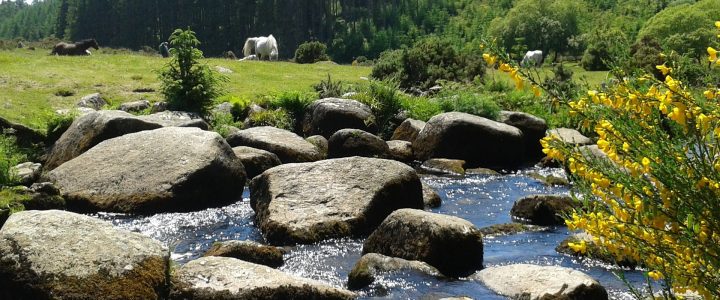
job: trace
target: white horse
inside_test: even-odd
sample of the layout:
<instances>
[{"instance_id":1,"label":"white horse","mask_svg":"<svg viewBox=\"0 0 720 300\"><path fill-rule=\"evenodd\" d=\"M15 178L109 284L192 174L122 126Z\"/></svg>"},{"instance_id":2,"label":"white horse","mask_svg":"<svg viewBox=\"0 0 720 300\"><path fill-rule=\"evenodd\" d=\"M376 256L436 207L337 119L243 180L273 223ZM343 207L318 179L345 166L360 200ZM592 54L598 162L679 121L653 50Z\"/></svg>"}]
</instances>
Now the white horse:
<instances>
[{"instance_id":1,"label":"white horse","mask_svg":"<svg viewBox=\"0 0 720 300\"><path fill-rule=\"evenodd\" d=\"M521 66L526 66L530 64L535 67L539 67L542 63L543 57L543 52L540 50L537 50L533 51L527 51L521 62Z\"/></svg>"},{"instance_id":2,"label":"white horse","mask_svg":"<svg viewBox=\"0 0 720 300\"><path fill-rule=\"evenodd\" d=\"M252 37L247 39L244 45L243 49L243 53L245 57L255 54L259 60L278 60L278 54L279 54L277 42L272 34L267 37Z\"/></svg>"}]
</instances>

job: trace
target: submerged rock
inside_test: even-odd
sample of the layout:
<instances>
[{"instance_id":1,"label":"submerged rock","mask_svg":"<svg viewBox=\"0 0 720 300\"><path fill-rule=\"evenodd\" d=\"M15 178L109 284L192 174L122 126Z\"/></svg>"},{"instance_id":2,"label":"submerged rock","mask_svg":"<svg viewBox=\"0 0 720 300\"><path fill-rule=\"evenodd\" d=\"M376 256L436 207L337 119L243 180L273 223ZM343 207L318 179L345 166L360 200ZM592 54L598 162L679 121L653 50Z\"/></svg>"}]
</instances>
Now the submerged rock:
<instances>
[{"instance_id":1,"label":"submerged rock","mask_svg":"<svg viewBox=\"0 0 720 300\"><path fill-rule=\"evenodd\" d=\"M390 150L387 143L380 138L368 132L358 129L341 129L333 134L328 141L328 158L335 158L355 156L372 157L385 158Z\"/></svg>"},{"instance_id":2,"label":"submerged rock","mask_svg":"<svg viewBox=\"0 0 720 300\"><path fill-rule=\"evenodd\" d=\"M303 124L303 131L306 136L313 135L321 135L329 139L337 131L343 129L359 129L371 133L377 133L377 127L375 124L375 119L369 106L354 100L334 98L327 98L316 100L307 107Z\"/></svg>"},{"instance_id":3,"label":"submerged rock","mask_svg":"<svg viewBox=\"0 0 720 300\"><path fill-rule=\"evenodd\" d=\"M507 223L503 224L497 224L485 227L480 228L480 232L485 236L490 236L507 235L520 233L528 231L537 231L542 229L543 227L533 225L529 225L517 223Z\"/></svg>"},{"instance_id":4,"label":"submerged rock","mask_svg":"<svg viewBox=\"0 0 720 300\"><path fill-rule=\"evenodd\" d=\"M413 209L401 209L390 214L374 232L366 240L363 247L363 253L377 253L409 260L417 260L426 262L439 270L442 274L455 277L460 276L466 276L483 267L483 245L482 234L473 224L460 218Z\"/></svg>"},{"instance_id":5,"label":"submerged rock","mask_svg":"<svg viewBox=\"0 0 720 300\"><path fill-rule=\"evenodd\" d=\"M431 174L448 175L464 175L465 173L464 165L466 164L464 160L437 158L427 160L420 165L420 169Z\"/></svg>"},{"instance_id":6,"label":"submerged rock","mask_svg":"<svg viewBox=\"0 0 720 300\"><path fill-rule=\"evenodd\" d=\"M253 241L244 241L231 240L231 241L216 242L212 246L203 256L211 256L230 257L253 263L259 264L275 268L282 266L283 262L283 251L278 247L263 245Z\"/></svg>"},{"instance_id":7,"label":"submerged rock","mask_svg":"<svg viewBox=\"0 0 720 300\"><path fill-rule=\"evenodd\" d=\"M158 242L143 235L114 228L112 224L90 217L63 211L27 211L14 213L0 230L0 281L4 287L0 291L0 299L161 299L167 285L166 276L169 266L169 251Z\"/></svg>"},{"instance_id":8,"label":"submerged rock","mask_svg":"<svg viewBox=\"0 0 720 300\"><path fill-rule=\"evenodd\" d=\"M516 220L535 225L548 226L561 225L565 225L562 215L569 213L578 205L571 197L564 195L531 195L517 200L514 204L511 210L511 214Z\"/></svg>"},{"instance_id":9,"label":"submerged rock","mask_svg":"<svg viewBox=\"0 0 720 300\"><path fill-rule=\"evenodd\" d=\"M323 158L319 150L312 144L296 134L286 130L268 126L263 126L246 129L228 136L227 140L230 145L234 147L241 146L247 146L268 151L276 154L283 163L290 163L311 162L319 160Z\"/></svg>"},{"instance_id":10,"label":"submerged rock","mask_svg":"<svg viewBox=\"0 0 720 300\"><path fill-rule=\"evenodd\" d=\"M418 261L411 261L400 258L386 256L381 254L373 253L369 253L362 256L350 272L348 276L348 288L352 290L361 289L371 284L375 281L375 277L382 273L401 271L411 271L432 276L441 276L440 272L435 268L424 262Z\"/></svg>"},{"instance_id":11,"label":"submerged rock","mask_svg":"<svg viewBox=\"0 0 720 300\"><path fill-rule=\"evenodd\" d=\"M321 282L289 275L269 267L226 257L205 257L189 262L178 269L173 275L173 284L170 299L280 299L352 299L356 296L352 292L332 287Z\"/></svg>"},{"instance_id":12,"label":"submerged rock","mask_svg":"<svg viewBox=\"0 0 720 300\"><path fill-rule=\"evenodd\" d=\"M425 160L432 158L443 158L465 160L468 167L507 168L516 168L527 160L525 156L523 135L520 129L503 123L497 122L481 117L459 112L452 112L436 115L430 119L413 143L413 149L418 159Z\"/></svg>"},{"instance_id":13,"label":"submerged rock","mask_svg":"<svg viewBox=\"0 0 720 300\"><path fill-rule=\"evenodd\" d=\"M54 183L61 190L69 208L82 211L143 212L159 212L201 209L231 203L241 198L246 176L241 162L233 153L228 144L216 133L193 128L168 127L150 131L139 132L108 140L99 144L76 158L65 163L46 175L48 180Z\"/></svg>"},{"instance_id":14,"label":"submerged rock","mask_svg":"<svg viewBox=\"0 0 720 300\"><path fill-rule=\"evenodd\" d=\"M557 299L580 300L608 300L607 290L594 279L582 272L568 268L553 266L542 266L526 264L515 264L506 266L490 267L482 270L471 276L471 278L479 281L498 294L508 297L524 299Z\"/></svg>"},{"instance_id":15,"label":"submerged rock","mask_svg":"<svg viewBox=\"0 0 720 300\"><path fill-rule=\"evenodd\" d=\"M350 158L333 159L310 163L281 165L266 171L252 180L250 184L251 207L255 210L258 225L269 243L278 244L312 243L323 239L368 234L388 215L393 211L400 208L423 208L421 182L413 169L399 162L381 159L353 157Z\"/></svg>"}]
</instances>

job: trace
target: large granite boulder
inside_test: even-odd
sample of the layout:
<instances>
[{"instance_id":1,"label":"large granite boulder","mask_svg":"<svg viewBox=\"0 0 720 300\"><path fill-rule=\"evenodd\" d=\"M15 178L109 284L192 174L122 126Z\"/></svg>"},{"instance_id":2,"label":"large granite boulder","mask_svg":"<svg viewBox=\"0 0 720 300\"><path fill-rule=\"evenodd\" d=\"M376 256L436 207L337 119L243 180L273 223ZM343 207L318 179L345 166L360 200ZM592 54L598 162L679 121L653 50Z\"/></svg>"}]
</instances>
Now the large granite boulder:
<instances>
[{"instance_id":1,"label":"large granite boulder","mask_svg":"<svg viewBox=\"0 0 720 300\"><path fill-rule=\"evenodd\" d=\"M401 209L390 214L374 232L366 240L363 247L363 253L376 253L411 260L417 260L426 262L439 270L442 274L453 277L470 275L477 270L482 268L483 258L483 241L481 232L470 222L460 218L412 209Z\"/></svg>"},{"instance_id":2,"label":"large granite boulder","mask_svg":"<svg viewBox=\"0 0 720 300\"><path fill-rule=\"evenodd\" d=\"M523 134L518 128L477 116L458 112L438 114L430 119L413 143L413 149L417 158L422 161L432 158L444 158L465 160L469 168L477 167L498 168L516 168L526 161Z\"/></svg>"},{"instance_id":3,"label":"large granite boulder","mask_svg":"<svg viewBox=\"0 0 720 300\"><path fill-rule=\"evenodd\" d=\"M516 201L511 209L511 214L514 219L521 222L534 225L547 226L559 226L566 225L562 216L569 213L579 205L570 196L562 195L531 195L523 198Z\"/></svg>"},{"instance_id":4,"label":"large granite boulder","mask_svg":"<svg viewBox=\"0 0 720 300\"><path fill-rule=\"evenodd\" d=\"M262 126L246 129L228 136L227 141L232 147L242 146L246 146L264 150L271 152L277 155L282 163L289 163L312 162L324 158L317 147L296 134L286 130L268 126Z\"/></svg>"},{"instance_id":5,"label":"large granite boulder","mask_svg":"<svg viewBox=\"0 0 720 300\"><path fill-rule=\"evenodd\" d=\"M579 146L588 145L592 144L592 140L589 138L583 135L578 131L574 129L566 128L558 128L552 129L547 131L547 135L556 137L556 138L565 143L574 146Z\"/></svg>"},{"instance_id":6,"label":"large granite boulder","mask_svg":"<svg viewBox=\"0 0 720 300\"><path fill-rule=\"evenodd\" d=\"M348 157L353 156L374 157L385 158L389 152L389 148L386 142L380 138L368 132L358 129L341 129L333 134L328 141L328 157L333 158Z\"/></svg>"},{"instance_id":7,"label":"large granite boulder","mask_svg":"<svg viewBox=\"0 0 720 300\"><path fill-rule=\"evenodd\" d=\"M435 268L424 262L418 261L411 261L400 258L390 257L381 254L373 253L369 253L362 256L350 272L348 276L348 288L352 290L361 289L373 283L378 275L385 273L403 271L409 271L432 276L439 276L440 272Z\"/></svg>"},{"instance_id":8,"label":"large granite boulder","mask_svg":"<svg viewBox=\"0 0 720 300\"><path fill-rule=\"evenodd\" d=\"M0 281L2 285L0 292L0 299L161 299L167 285L166 278L169 266L169 251L157 241L143 235L118 229L111 224L94 218L68 212L52 211L26 211L13 214L7 221L0 231Z\"/></svg>"},{"instance_id":9,"label":"large granite boulder","mask_svg":"<svg viewBox=\"0 0 720 300\"><path fill-rule=\"evenodd\" d=\"M370 107L357 101L353 100L334 98L325 98L313 102L306 108L305 117L303 124L303 131L305 136L316 135L321 135L329 139L337 130L348 128L359 129L372 133L377 133L377 128L375 118Z\"/></svg>"},{"instance_id":10,"label":"large granite boulder","mask_svg":"<svg viewBox=\"0 0 720 300\"><path fill-rule=\"evenodd\" d=\"M275 268L280 267L284 263L283 252L280 248L272 246L263 245L257 242L244 240L243 241L235 240L229 240L231 241L216 242L211 247L203 256L214 256L229 257L238 259Z\"/></svg>"},{"instance_id":11,"label":"large granite boulder","mask_svg":"<svg viewBox=\"0 0 720 300\"><path fill-rule=\"evenodd\" d=\"M410 119L406 119L396 128L392 136L391 140L402 140L407 141L413 143L419 134L426 125L426 122L418 120Z\"/></svg>"},{"instance_id":12,"label":"large granite boulder","mask_svg":"<svg viewBox=\"0 0 720 300\"><path fill-rule=\"evenodd\" d=\"M580 300L604 300L608 299L607 291L594 279L582 272L567 268L555 266L542 266L526 264L515 264L506 266L490 267L482 270L471 276L471 278L479 281L498 294L515 299L557 299Z\"/></svg>"},{"instance_id":13,"label":"large granite boulder","mask_svg":"<svg viewBox=\"0 0 720 300\"><path fill-rule=\"evenodd\" d=\"M155 123L142 120L126 112L120 111L112 111L111 110L94 112L77 118L56 142L49 152L45 166L47 170L51 170L74 158L103 141L127 134L147 130L157 129L163 126Z\"/></svg>"},{"instance_id":14,"label":"large granite boulder","mask_svg":"<svg viewBox=\"0 0 720 300\"><path fill-rule=\"evenodd\" d=\"M498 118L498 121L517 128L522 131L525 145L525 153L528 159L536 161L543 157L542 147L540 141L546 134L548 127L546 121L543 119L523 112L501 111Z\"/></svg>"},{"instance_id":15,"label":"large granite boulder","mask_svg":"<svg viewBox=\"0 0 720 300\"><path fill-rule=\"evenodd\" d=\"M216 133L193 128L169 127L155 130L135 133L108 140L97 145L83 154L65 163L46 175L48 180L55 183L62 192L69 208L82 211L145 212L157 212L200 209L229 203L240 200L246 178L244 168L227 143Z\"/></svg>"},{"instance_id":16,"label":"large granite boulder","mask_svg":"<svg viewBox=\"0 0 720 300\"><path fill-rule=\"evenodd\" d=\"M352 292L332 287L320 282L289 275L269 267L226 257L204 257L189 262L178 269L172 276L173 282L170 299L193 299L197 300L214 299L316 299L320 300L329 299L352 299L356 297Z\"/></svg>"},{"instance_id":17,"label":"large granite boulder","mask_svg":"<svg viewBox=\"0 0 720 300\"><path fill-rule=\"evenodd\" d=\"M350 158L333 159L310 163L281 165L266 171L252 180L250 184L251 207L255 210L258 225L268 242L275 244L311 243L325 239L366 234L370 232L388 215L393 211L400 208L423 208L421 183L415 171L411 168L399 162L389 160L357 157Z\"/></svg>"},{"instance_id":18,"label":"large granite boulder","mask_svg":"<svg viewBox=\"0 0 720 300\"><path fill-rule=\"evenodd\" d=\"M233 148L233 151L243 164L248 178L252 178L260 174L266 170L281 164L281 162L277 155L273 153L264 150L252 148L250 147L241 146Z\"/></svg>"}]
</instances>

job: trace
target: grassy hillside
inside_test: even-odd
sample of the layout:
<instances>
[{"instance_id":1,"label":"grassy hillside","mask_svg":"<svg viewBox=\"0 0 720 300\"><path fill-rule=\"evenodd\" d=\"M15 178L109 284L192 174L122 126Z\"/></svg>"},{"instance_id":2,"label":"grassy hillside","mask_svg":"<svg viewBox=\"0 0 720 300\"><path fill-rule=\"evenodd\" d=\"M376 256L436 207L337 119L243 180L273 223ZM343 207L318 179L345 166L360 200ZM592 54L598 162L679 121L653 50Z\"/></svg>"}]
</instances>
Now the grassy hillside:
<instances>
[{"instance_id":1,"label":"grassy hillside","mask_svg":"<svg viewBox=\"0 0 720 300\"><path fill-rule=\"evenodd\" d=\"M116 54L101 53L84 57L67 57L49 56L46 51L12 50L14 51L0 51L0 116L42 130L46 121L56 109L70 108L84 95L97 92L101 93L114 105L126 102L144 99L152 102L160 100L159 87L156 71L168 61L159 57L142 55L135 53L123 52ZM206 59L205 63L214 68L218 66L232 70L234 73L226 74L229 80L226 86L228 95L252 99L259 96L285 91L312 91L312 86L330 74L333 79L351 83L359 82L370 73L370 67L356 67L322 63L303 65L285 62L243 62L220 59Z\"/></svg>"}]
</instances>

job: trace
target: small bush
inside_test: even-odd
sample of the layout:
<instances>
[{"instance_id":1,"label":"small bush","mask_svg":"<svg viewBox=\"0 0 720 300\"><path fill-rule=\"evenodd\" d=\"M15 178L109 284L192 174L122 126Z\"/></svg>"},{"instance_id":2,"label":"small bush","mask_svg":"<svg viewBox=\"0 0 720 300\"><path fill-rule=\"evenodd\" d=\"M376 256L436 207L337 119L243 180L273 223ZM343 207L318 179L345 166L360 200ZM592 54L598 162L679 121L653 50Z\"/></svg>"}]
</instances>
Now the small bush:
<instances>
[{"instance_id":1,"label":"small bush","mask_svg":"<svg viewBox=\"0 0 720 300\"><path fill-rule=\"evenodd\" d=\"M344 94L346 90L343 86L343 83L340 81L332 81L330 74L328 74L327 80L321 80L321 82L313 86L315 90L320 98L340 97Z\"/></svg>"},{"instance_id":2,"label":"small bush","mask_svg":"<svg viewBox=\"0 0 720 300\"><path fill-rule=\"evenodd\" d=\"M228 126L236 127L239 128L243 128L243 124L235 121L232 113L222 112L214 112L211 119L211 124L212 130L216 132L225 138L230 134Z\"/></svg>"},{"instance_id":3,"label":"small bush","mask_svg":"<svg viewBox=\"0 0 720 300\"><path fill-rule=\"evenodd\" d=\"M200 64L199 60L203 58L203 53L197 48L200 44L193 31L177 29L172 34L169 39L171 47L170 52L172 58L168 65L158 74L161 81L161 92L168 104L169 109L194 112L206 115L212 107L214 99L222 94L222 83L227 80L223 75L216 74L206 65Z\"/></svg>"},{"instance_id":4,"label":"small bush","mask_svg":"<svg viewBox=\"0 0 720 300\"><path fill-rule=\"evenodd\" d=\"M304 64L313 63L320 61L325 61L330 60L327 54L327 46L321 42L315 41L301 43L296 51L294 59L296 63Z\"/></svg>"},{"instance_id":5,"label":"small bush","mask_svg":"<svg viewBox=\"0 0 720 300\"><path fill-rule=\"evenodd\" d=\"M26 160L27 160L27 154L22 153L21 149L17 146L15 137L2 134L0 134L0 188L16 184L17 182L16 174L13 174L12 167Z\"/></svg>"},{"instance_id":6,"label":"small bush","mask_svg":"<svg viewBox=\"0 0 720 300\"><path fill-rule=\"evenodd\" d=\"M289 114L284 109L280 108L280 109L271 110L267 110L250 115L248 127L271 126L279 128L288 130L292 130L292 120Z\"/></svg>"},{"instance_id":7,"label":"small bush","mask_svg":"<svg viewBox=\"0 0 720 300\"><path fill-rule=\"evenodd\" d=\"M281 109L286 112L292 125L289 129L293 130L296 132L302 132L302 124L305 114L306 107L316 98L311 95L300 92L284 92L270 99L268 106L272 109Z\"/></svg>"},{"instance_id":8,"label":"small bush","mask_svg":"<svg viewBox=\"0 0 720 300\"><path fill-rule=\"evenodd\" d=\"M425 121L429 120L432 117L443 112L441 108L440 103L434 99L423 97L403 97L401 100L401 105L403 110L407 112L409 118Z\"/></svg>"},{"instance_id":9,"label":"small bush","mask_svg":"<svg viewBox=\"0 0 720 300\"><path fill-rule=\"evenodd\" d=\"M77 111L72 110L70 113L64 114L54 114L50 117L46 123L46 141L48 145L54 144L70 126L78 114Z\"/></svg>"},{"instance_id":10,"label":"small bush","mask_svg":"<svg viewBox=\"0 0 720 300\"><path fill-rule=\"evenodd\" d=\"M493 95L477 93L473 91L451 91L442 93L439 101L440 109L444 112L450 112L455 111L467 113L493 120L497 119L500 111L500 108L493 98Z\"/></svg>"}]
</instances>

